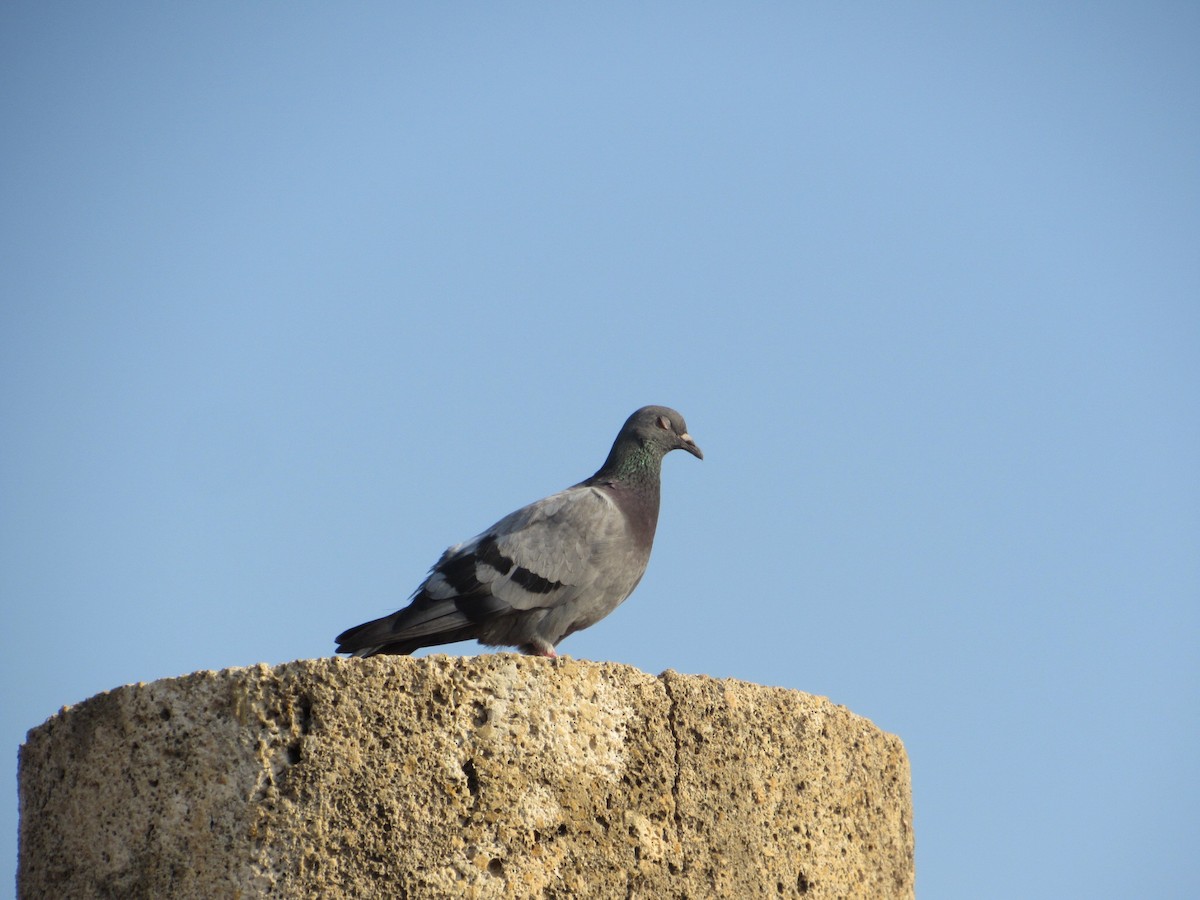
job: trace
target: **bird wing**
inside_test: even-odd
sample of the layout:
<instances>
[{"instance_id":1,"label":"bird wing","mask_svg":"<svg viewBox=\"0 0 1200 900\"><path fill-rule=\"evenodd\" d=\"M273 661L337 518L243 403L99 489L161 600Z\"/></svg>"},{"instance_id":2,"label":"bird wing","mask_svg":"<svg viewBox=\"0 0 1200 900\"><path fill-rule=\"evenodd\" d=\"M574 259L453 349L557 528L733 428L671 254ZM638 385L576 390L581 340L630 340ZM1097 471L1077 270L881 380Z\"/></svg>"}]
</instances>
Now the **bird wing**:
<instances>
[{"instance_id":1,"label":"bird wing","mask_svg":"<svg viewBox=\"0 0 1200 900\"><path fill-rule=\"evenodd\" d=\"M628 530L622 513L605 491L589 486L576 486L519 509L467 542L447 550L418 592L435 601L451 600L470 617L493 613L551 607L564 603L604 582L613 567L607 562L628 540Z\"/></svg>"},{"instance_id":2,"label":"bird wing","mask_svg":"<svg viewBox=\"0 0 1200 900\"><path fill-rule=\"evenodd\" d=\"M474 638L483 640L488 624L520 612L550 611L582 599L594 621L629 595L640 578L649 551L638 553L625 515L604 489L580 484L515 511L475 537L444 552L406 608L338 635L340 650L366 656L390 645L405 653L422 646Z\"/></svg>"}]
</instances>

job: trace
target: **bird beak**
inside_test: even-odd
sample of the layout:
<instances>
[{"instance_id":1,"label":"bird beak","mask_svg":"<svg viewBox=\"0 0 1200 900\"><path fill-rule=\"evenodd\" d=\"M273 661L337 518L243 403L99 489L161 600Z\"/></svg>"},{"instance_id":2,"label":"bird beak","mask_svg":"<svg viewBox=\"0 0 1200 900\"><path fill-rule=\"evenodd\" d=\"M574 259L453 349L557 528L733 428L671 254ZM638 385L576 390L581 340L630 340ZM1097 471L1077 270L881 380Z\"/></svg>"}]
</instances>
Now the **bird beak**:
<instances>
[{"instance_id":1,"label":"bird beak","mask_svg":"<svg viewBox=\"0 0 1200 900\"><path fill-rule=\"evenodd\" d=\"M681 448L692 454L702 460L703 458L703 453L695 443L692 437L686 431L679 436Z\"/></svg>"}]
</instances>

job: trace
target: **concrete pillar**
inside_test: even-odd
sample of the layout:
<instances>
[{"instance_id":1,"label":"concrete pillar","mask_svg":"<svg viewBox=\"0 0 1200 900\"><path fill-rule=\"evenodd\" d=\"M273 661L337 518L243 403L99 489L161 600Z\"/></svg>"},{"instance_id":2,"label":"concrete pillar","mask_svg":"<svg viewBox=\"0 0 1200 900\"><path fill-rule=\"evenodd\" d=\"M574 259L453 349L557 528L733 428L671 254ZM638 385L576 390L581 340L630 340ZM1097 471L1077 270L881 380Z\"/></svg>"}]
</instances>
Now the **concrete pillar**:
<instances>
[{"instance_id":1,"label":"concrete pillar","mask_svg":"<svg viewBox=\"0 0 1200 900\"><path fill-rule=\"evenodd\" d=\"M655 678L628 666L504 655L473 657L326 659L208 672L116 689L66 709L30 732L20 754L20 898L182 898L269 897L504 898L913 897L913 841L908 763L901 741L841 707L799 692L669 672Z\"/></svg>"}]
</instances>

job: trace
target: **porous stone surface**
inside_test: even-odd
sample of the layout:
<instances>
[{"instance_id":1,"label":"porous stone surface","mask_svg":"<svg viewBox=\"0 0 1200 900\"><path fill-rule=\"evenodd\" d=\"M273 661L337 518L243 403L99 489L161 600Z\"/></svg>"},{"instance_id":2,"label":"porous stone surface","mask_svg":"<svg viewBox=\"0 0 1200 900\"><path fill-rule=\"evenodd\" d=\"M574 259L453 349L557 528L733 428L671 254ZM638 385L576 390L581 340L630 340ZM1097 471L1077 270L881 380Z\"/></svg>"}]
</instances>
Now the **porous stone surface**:
<instances>
[{"instance_id":1,"label":"porous stone surface","mask_svg":"<svg viewBox=\"0 0 1200 900\"><path fill-rule=\"evenodd\" d=\"M788 690L669 672L655 678L628 666L503 655L326 659L208 672L116 689L64 710L30 733L20 753L20 898L344 897L429 898L705 898L709 897L904 898L914 895L909 765L900 740L825 699Z\"/></svg>"}]
</instances>

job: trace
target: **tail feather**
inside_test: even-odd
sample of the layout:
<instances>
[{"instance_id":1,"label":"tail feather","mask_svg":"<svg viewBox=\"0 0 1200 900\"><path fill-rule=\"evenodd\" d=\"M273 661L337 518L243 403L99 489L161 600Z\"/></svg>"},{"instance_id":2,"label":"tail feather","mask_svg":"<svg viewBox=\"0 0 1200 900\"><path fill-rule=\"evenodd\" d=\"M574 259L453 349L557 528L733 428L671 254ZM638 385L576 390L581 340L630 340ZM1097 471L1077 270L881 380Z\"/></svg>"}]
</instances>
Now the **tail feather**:
<instances>
[{"instance_id":1,"label":"tail feather","mask_svg":"<svg viewBox=\"0 0 1200 900\"><path fill-rule=\"evenodd\" d=\"M421 609L409 607L393 614L355 626L339 634L336 639L338 653L351 653L355 658L380 654L407 655L422 647L439 645L472 639L477 636L477 629L451 602L444 602Z\"/></svg>"},{"instance_id":2,"label":"tail feather","mask_svg":"<svg viewBox=\"0 0 1200 900\"><path fill-rule=\"evenodd\" d=\"M339 645L337 652L348 653L357 658L379 655L409 655L418 649L469 640L477 637L472 630L464 630L460 632L448 632L437 636L405 641L391 641L375 645L357 646L352 650L350 645Z\"/></svg>"}]
</instances>

